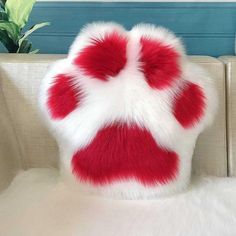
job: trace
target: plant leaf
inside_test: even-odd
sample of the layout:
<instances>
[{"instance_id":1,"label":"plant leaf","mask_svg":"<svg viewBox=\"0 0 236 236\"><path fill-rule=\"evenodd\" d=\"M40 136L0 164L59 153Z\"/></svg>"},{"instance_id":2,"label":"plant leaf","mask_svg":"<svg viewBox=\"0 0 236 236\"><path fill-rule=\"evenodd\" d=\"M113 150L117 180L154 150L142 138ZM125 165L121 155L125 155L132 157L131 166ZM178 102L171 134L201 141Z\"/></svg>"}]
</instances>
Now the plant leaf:
<instances>
[{"instance_id":1,"label":"plant leaf","mask_svg":"<svg viewBox=\"0 0 236 236\"><path fill-rule=\"evenodd\" d=\"M0 7L3 9L5 9L5 4L6 0L0 0Z\"/></svg>"},{"instance_id":2,"label":"plant leaf","mask_svg":"<svg viewBox=\"0 0 236 236\"><path fill-rule=\"evenodd\" d=\"M13 40L9 37L7 32L4 30L0 30L0 40L5 47L7 49L9 53L15 53L17 51L18 47L19 46L15 44Z\"/></svg>"},{"instance_id":3,"label":"plant leaf","mask_svg":"<svg viewBox=\"0 0 236 236\"><path fill-rule=\"evenodd\" d=\"M17 53L29 53L32 47L32 43L27 40L24 40L19 48L18 47Z\"/></svg>"},{"instance_id":4,"label":"plant leaf","mask_svg":"<svg viewBox=\"0 0 236 236\"><path fill-rule=\"evenodd\" d=\"M35 54L39 52L39 49L36 49L30 52L28 53L32 54Z\"/></svg>"},{"instance_id":5,"label":"plant leaf","mask_svg":"<svg viewBox=\"0 0 236 236\"><path fill-rule=\"evenodd\" d=\"M0 11L0 20L4 20L7 21L8 20L8 16L7 15L4 11Z\"/></svg>"},{"instance_id":6,"label":"plant leaf","mask_svg":"<svg viewBox=\"0 0 236 236\"><path fill-rule=\"evenodd\" d=\"M6 13L8 14L10 22L11 21L12 21L19 26L20 30L21 29L24 27L28 20L30 14L32 10L34 3L35 5L36 0L7 0L5 6Z\"/></svg>"},{"instance_id":7,"label":"plant leaf","mask_svg":"<svg viewBox=\"0 0 236 236\"><path fill-rule=\"evenodd\" d=\"M5 30L10 38L11 38L17 45L18 41L20 35L20 31L18 27L15 23L2 20L0 20L0 30Z\"/></svg>"},{"instance_id":8,"label":"plant leaf","mask_svg":"<svg viewBox=\"0 0 236 236\"><path fill-rule=\"evenodd\" d=\"M25 39L32 33L38 29L39 29L45 26L50 25L50 23L48 22L44 22L42 23L36 24L29 29L29 30L25 32L23 36L19 39L19 47Z\"/></svg>"}]
</instances>

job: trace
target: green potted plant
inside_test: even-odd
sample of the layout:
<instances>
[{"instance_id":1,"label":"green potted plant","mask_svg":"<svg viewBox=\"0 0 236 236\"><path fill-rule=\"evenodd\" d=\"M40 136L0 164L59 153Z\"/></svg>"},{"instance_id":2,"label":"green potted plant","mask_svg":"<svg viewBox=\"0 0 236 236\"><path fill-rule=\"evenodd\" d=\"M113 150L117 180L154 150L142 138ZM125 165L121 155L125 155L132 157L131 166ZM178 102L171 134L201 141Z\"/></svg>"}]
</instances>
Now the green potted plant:
<instances>
[{"instance_id":1,"label":"green potted plant","mask_svg":"<svg viewBox=\"0 0 236 236\"><path fill-rule=\"evenodd\" d=\"M45 22L33 25L31 28L26 31L24 29L36 0L0 0L0 41L8 51L10 53L36 53L40 50L36 49L32 49L32 43L26 38L32 33L36 30L41 28L49 24L49 22Z\"/></svg>"}]
</instances>

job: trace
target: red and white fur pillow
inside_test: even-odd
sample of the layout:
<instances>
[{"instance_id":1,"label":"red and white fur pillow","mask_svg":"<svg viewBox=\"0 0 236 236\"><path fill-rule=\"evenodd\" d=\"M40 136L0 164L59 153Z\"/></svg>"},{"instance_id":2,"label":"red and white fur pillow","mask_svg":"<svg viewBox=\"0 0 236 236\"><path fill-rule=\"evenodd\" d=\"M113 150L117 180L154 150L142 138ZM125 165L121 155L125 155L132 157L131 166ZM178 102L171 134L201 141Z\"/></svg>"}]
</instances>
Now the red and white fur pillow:
<instances>
[{"instance_id":1,"label":"red and white fur pillow","mask_svg":"<svg viewBox=\"0 0 236 236\"><path fill-rule=\"evenodd\" d=\"M40 105L51 130L58 141L63 169L76 180L81 190L121 198L127 198L131 199L156 197L174 193L183 189L188 185L190 179L192 155L197 137L213 119L217 106L216 91L209 76L203 69L189 61L185 54L184 48L179 39L166 29L147 24L140 24L127 31L120 25L113 23L104 23L100 22L90 24L84 28L75 40L66 59L61 60L54 64L43 80L40 97Z\"/></svg>"}]
</instances>

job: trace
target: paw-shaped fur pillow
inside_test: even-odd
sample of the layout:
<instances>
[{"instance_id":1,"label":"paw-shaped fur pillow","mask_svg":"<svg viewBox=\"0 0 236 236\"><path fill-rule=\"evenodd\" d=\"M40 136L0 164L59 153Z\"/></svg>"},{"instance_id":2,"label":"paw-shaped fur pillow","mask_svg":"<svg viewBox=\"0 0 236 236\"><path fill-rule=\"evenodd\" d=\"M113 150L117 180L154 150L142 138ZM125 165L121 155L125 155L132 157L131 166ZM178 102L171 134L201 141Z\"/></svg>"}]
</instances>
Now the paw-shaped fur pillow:
<instances>
[{"instance_id":1,"label":"paw-shaped fur pillow","mask_svg":"<svg viewBox=\"0 0 236 236\"><path fill-rule=\"evenodd\" d=\"M112 23L93 23L83 29L74 42L67 58L56 63L50 70L43 81L40 98L40 103L49 125L57 140L60 148L62 165L67 172L76 179L82 190L123 198L140 198L153 197L176 192L186 187L190 179L192 155L197 137L202 130L212 121L216 108L216 96L214 87L207 73L196 65L191 63L186 56L181 42L170 32L165 29L151 25L141 24L134 27L128 32L119 25Z\"/></svg>"}]
</instances>

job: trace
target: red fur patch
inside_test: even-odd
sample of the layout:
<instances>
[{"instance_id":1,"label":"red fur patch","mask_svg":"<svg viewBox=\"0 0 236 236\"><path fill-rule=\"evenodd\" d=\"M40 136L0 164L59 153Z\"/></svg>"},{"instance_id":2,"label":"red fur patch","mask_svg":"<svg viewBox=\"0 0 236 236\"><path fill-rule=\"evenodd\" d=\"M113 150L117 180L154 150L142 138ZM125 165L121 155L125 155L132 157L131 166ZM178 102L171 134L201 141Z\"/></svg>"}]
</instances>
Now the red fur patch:
<instances>
[{"instance_id":1,"label":"red fur patch","mask_svg":"<svg viewBox=\"0 0 236 236\"><path fill-rule=\"evenodd\" d=\"M178 60L179 60L179 54L172 48L152 39L148 38L142 37L140 41L141 45L140 59L139 60L141 63L141 68L145 75L147 81L149 85L153 88L162 89L167 87L171 85L174 80L178 79L181 73Z\"/></svg>"},{"instance_id":2,"label":"red fur patch","mask_svg":"<svg viewBox=\"0 0 236 236\"><path fill-rule=\"evenodd\" d=\"M100 130L90 144L86 147L78 151L72 158L72 165L73 173L82 181L88 181L94 184L105 184L119 180L135 179L146 185L152 185L158 183L164 184L174 179L178 173L178 164L179 159L176 153L160 147L155 141L149 131L140 128L136 125L129 126L125 124L112 124Z\"/></svg>"},{"instance_id":3,"label":"red fur patch","mask_svg":"<svg viewBox=\"0 0 236 236\"><path fill-rule=\"evenodd\" d=\"M78 99L79 92L77 88L73 85L72 80L73 79L71 76L63 74L59 74L58 76L57 74L55 81L54 81L52 86L49 88L48 92L48 96L47 105L49 109L52 118L57 119L62 119L65 117L74 110L77 106L79 102L79 97Z\"/></svg>"},{"instance_id":4,"label":"red fur patch","mask_svg":"<svg viewBox=\"0 0 236 236\"><path fill-rule=\"evenodd\" d=\"M105 81L107 80L109 76L116 76L124 67L127 61L126 54L127 39L123 36L122 36L115 32L113 32L104 36L102 39L95 39L97 38L92 39L92 45L85 48L82 51L75 60L74 63L83 69L87 75L91 76L98 79Z\"/></svg>"},{"instance_id":5,"label":"red fur patch","mask_svg":"<svg viewBox=\"0 0 236 236\"><path fill-rule=\"evenodd\" d=\"M203 115L205 106L205 97L203 92L201 88L197 85L193 83L189 82L187 84L181 92L176 98L176 99L174 103L173 113L175 117L181 125L185 128L189 128L191 127L200 120Z\"/></svg>"}]
</instances>

